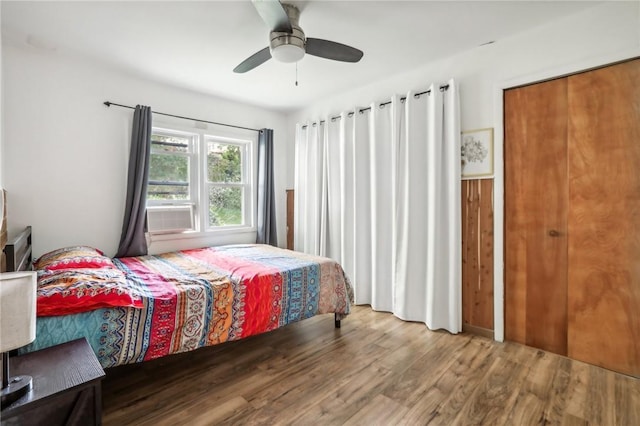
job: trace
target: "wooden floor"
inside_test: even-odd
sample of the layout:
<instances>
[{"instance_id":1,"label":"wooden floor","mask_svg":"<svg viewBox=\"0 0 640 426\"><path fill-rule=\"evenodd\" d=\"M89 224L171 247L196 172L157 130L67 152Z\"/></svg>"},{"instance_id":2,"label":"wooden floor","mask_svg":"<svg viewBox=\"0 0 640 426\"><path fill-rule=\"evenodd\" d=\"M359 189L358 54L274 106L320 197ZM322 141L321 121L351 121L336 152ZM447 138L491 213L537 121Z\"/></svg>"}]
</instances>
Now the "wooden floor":
<instances>
[{"instance_id":1,"label":"wooden floor","mask_svg":"<svg viewBox=\"0 0 640 426\"><path fill-rule=\"evenodd\" d=\"M266 424L327 425L360 424L364 425L479 424L494 425L557 424L640 425L640 380L511 342L501 344L482 337L429 331L423 324L403 322L390 314L373 312L370 308L360 306L342 324L342 329L333 329L333 315L321 315L264 335L140 364L109 369L103 385L104 425L145 425Z\"/></svg>"}]
</instances>

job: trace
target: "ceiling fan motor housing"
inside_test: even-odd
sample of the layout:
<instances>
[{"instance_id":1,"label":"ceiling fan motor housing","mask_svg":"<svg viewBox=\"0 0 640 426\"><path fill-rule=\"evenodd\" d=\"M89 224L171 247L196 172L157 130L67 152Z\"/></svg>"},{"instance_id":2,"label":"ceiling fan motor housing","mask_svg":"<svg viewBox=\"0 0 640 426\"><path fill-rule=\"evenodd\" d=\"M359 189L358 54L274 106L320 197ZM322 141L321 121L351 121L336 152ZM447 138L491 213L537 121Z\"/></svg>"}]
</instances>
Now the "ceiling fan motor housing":
<instances>
[{"instance_id":1,"label":"ceiling fan motor housing","mask_svg":"<svg viewBox=\"0 0 640 426\"><path fill-rule=\"evenodd\" d=\"M291 33L275 31L270 32L270 50L272 57L281 62L285 62L289 63L299 61L305 54L306 37L303 31L298 24L299 18L299 11L295 6L287 4L282 4L286 11L290 21L292 30Z\"/></svg>"}]
</instances>

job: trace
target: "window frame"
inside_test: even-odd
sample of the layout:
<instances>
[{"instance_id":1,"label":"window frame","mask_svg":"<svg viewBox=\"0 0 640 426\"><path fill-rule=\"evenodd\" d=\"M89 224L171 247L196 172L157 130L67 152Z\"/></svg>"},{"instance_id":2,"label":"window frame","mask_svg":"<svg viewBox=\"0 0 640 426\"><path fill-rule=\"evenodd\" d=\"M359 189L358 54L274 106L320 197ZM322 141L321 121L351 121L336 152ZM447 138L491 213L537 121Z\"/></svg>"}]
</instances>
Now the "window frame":
<instances>
[{"instance_id":1,"label":"window frame","mask_svg":"<svg viewBox=\"0 0 640 426\"><path fill-rule=\"evenodd\" d=\"M203 152L202 158L204 175L202 181L203 190L200 198L208 202L209 190L212 186L226 188L242 188L242 212L243 224L237 225L209 226L210 222L208 216L209 208L204 223L206 231L227 230L247 228L255 229L255 201L257 198L257 180L254 171L255 155L252 155L252 141L235 137L223 136L209 134L205 134L202 147ZM208 147L209 143L218 143L228 145L232 145L240 147L241 163L241 174L242 178L240 183L230 182L210 182L208 179L208 168L207 157L204 153L208 152ZM255 145L257 148L257 139Z\"/></svg>"},{"instance_id":2,"label":"window frame","mask_svg":"<svg viewBox=\"0 0 640 426\"><path fill-rule=\"evenodd\" d=\"M154 154L165 155L174 155L188 158L188 173L189 193L188 199L184 200L157 200L147 198L146 203L148 207L160 206L183 205L197 205L197 188L194 188L194 183L197 182L197 161L199 154L198 150L199 146L199 137L198 133L168 128L165 126L152 126L152 134L158 134L164 136L176 136L189 138L189 148L187 153L176 152L172 153L157 152ZM150 155L154 152L151 147ZM148 179L147 184L150 184Z\"/></svg>"},{"instance_id":3,"label":"window frame","mask_svg":"<svg viewBox=\"0 0 640 426\"><path fill-rule=\"evenodd\" d=\"M157 123L152 126L152 134L161 134L191 137L192 149L189 154L180 154L189 156L189 200L147 200L147 207L179 205L193 205L193 229L174 233L162 233L158 232L148 233L155 240L169 240L251 232L256 232L257 173L258 134L254 131L238 129L229 129L214 125L206 125L195 121L194 127L188 127L167 123ZM209 188L207 164L207 150L209 142L214 142L241 146L242 183L225 184L225 185L243 188L242 210L243 225L209 226ZM223 185L219 183L213 183L217 185Z\"/></svg>"}]
</instances>

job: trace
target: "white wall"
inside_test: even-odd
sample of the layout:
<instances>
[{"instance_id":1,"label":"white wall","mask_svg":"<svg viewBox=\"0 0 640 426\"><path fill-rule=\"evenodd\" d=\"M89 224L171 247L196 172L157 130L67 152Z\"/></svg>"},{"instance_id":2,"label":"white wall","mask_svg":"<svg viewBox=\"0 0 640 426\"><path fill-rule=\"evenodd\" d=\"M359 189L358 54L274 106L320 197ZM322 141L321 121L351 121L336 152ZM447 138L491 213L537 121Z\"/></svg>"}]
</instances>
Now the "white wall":
<instances>
[{"instance_id":1,"label":"white wall","mask_svg":"<svg viewBox=\"0 0 640 426\"><path fill-rule=\"evenodd\" d=\"M0 188L4 188L3 184L4 182L4 173L3 160L4 156L3 127L2 113L3 99L3 90L2 67L2 34L1 29L2 25L1 12L2 8L0 6Z\"/></svg>"},{"instance_id":2,"label":"white wall","mask_svg":"<svg viewBox=\"0 0 640 426\"><path fill-rule=\"evenodd\" d=\"M125 195L132 110L115 107L108 108L102 104L106 100L127 105L146 104L158 111L253 128L274 128L277 212L279 243L286 244L285 201L286 166L290 161L287 156L286 117L282 114L223 99L186 91L123 74L90 62L56 52L6 42L3 49L4 149L2 160L5 187L8 192L8 219L10 232L32 224L34 233L33 248L36 256L54 248L75 244L86 244L102 249L108 255L114 255L120 238ZM150 253L204 245L256 241L254 233L205 241L195 240L154 243L149 247ZM180 121L185 126L194 122Z\"/></svg>"},{"instance_id":3,"label":"white wall","mask_svg":"<svg viewBox=\"0 0 640 426\"><path fill-rule=\"evenodd\" d=\"M504 337L503 282L503 211L504 189L502 148L503 142L502 93L503 89L572 73L630 58L640 57L640 1L605 2L583 11L511 37L461 54L392 76L380 82L323 100L289 115L289 151L294 152L295 124L320 119L359 106L365 106L374 101L387 100L394 93L402 94L412 89L424 89L432 82L444 82L451 77L455 78L460 88L462 130L494 127L494 163L496 167L494 185L494 331L496 340L502 341ZM287 186L294 186L294 164L290 161L287 173Z\"/></svg>"},{"instance_id":4,"label":"white wall","mask_svg":"<svg viewBox=\"0 0 640 426\"><path fill-rule=\"evenodd\" d=\"M387 100L393 94L403 94L412 89L426 89L431 82L444 82L452 77L459 83L461 95L461 120L463 129L492 127L494 123L494 96L492 91L498 82L551 69L559 69L566 65L588 62L589 58L601 58L605 61L613 61L640 54L640 3L636 1L622 2L606 2L588 9L578 14L551 22L546 25L446 59L427 64L419 68L396 74L376 83L321 100L289 115L289 149L293 152L296 123L314 120L339 113L344 110L352 110L357 106L366 106L375 101ZM290 161L287 173L287 187L293 187L294 179L293 161Z\"/></svg>"},{"instance_id":5,"label":"white wall","mask_svg":"<svg viewBox=\"0 0 640 426\"><path fill-rule=\"evenodd\" d=\"M604 63L640 54L640 14L638 2L606 2L585 11L513 37L443 60L397 74L377 83L319 101L286 117L281 114L227 100L185 91L133 77L55 52L4 43L2 51L2 130L4 137L0 142L0 181L8 191L9 230L17 230L30 223L34 228L34 250L36 255L56 247L79 243L93 245L113 255L119 240L123 208L131 114L130 110L104 107L101 102L108 100L129 105L146 104L159 111L258 128L269 127L275 130L277 211L279 242L283 246L286 238L284 189L294 186L293 146L295 123L322 117L413 89L425 88L428 83L455 77L460 86L462 105L462 125L464 129L494 126L497 121L494 90L502 82L533 74L543 75L551 70L570 71L574 64ZM175 245L156 245L149 248L153 251L182 247Z\"/></svg>"}]
</instances>

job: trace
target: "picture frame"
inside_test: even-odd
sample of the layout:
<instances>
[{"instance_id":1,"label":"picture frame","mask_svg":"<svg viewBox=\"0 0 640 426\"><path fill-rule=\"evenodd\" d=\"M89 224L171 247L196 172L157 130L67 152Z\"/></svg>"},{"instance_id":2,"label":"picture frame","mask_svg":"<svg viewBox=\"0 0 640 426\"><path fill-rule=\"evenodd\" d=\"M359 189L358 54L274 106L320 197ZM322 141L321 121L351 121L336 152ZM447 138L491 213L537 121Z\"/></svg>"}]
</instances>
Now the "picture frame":
<instances>
[{"instance_id":1,"label":"picture frame","mask_svg":"<svg viewBox=\"0 0 640 426\"><path fill-rule=\"evenodd\" d=\"M461 134L461 175L462 179L482 179L493 178L494 174L493 159L493 128L482 128L473 130L463 131Z\"/></svg>"}]
</instances>

